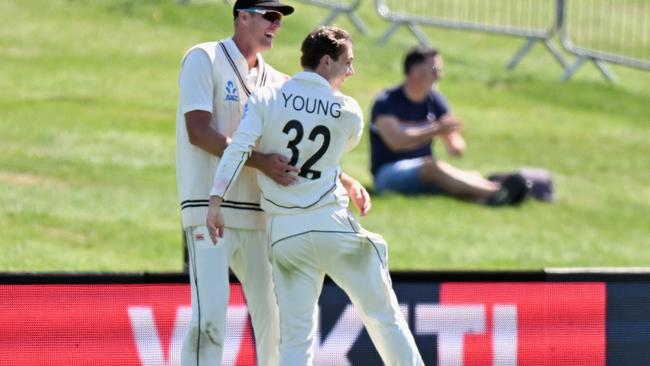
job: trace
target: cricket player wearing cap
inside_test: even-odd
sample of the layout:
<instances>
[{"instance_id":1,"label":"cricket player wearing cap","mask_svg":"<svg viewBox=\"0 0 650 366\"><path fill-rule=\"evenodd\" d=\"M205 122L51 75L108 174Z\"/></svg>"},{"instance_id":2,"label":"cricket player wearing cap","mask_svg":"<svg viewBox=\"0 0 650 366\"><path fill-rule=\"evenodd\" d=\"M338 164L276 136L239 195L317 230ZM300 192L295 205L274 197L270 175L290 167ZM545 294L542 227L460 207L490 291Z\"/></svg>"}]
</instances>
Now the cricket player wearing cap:
<instances>
[{"instance_id":1,"label":"cricket player wearing cap","mask_svg":"<svg viewBox=\"0 0 650 366\"><path fill-rule=\"evenodd\" d=\"M391 286L387 264L387 248L382 236L368 232L361 227L347 209L349 201L340 179L340 161L344 152L358 145L363 129L362 111L356 101L338 91L343 81L354 73L352 65L353 53L351 38L347 32L337 27L320 27L308 35L301 46L303 71L282 83L257 89L248 100L240 124L222 158L215 174L206 223L212 240L219 246L229 237L228 218L222 210L253 147L264 153L279 153L287 156L291 165L299 168L295 184L283 186L258 172L258 179L262 194L261 207L270 215L267 227L275 290L280 310L280 364L284 366L312 365L313 360L312 346L317 322L315 318L317 303L326 274L347 293L361 317L385 365L423 365L422 360Z\"/></svg>"},{"instance_id":2,"label":"cricket player wearing cap","mask_svg":"<svg viewBox=\"0 0 650 366\"><path fill-rule=\"evenodd\" d=\"M224 351L224 339L226 328L226 314L229 301L229 266L239 279L248 304L255 336L257 357L259 365L278 365L278 316L266 251L265 219L259 204L259 192L254 167L281 184L290 184L287 160L277 155L254 153L224 204L224 213L229 219L229 234L220 246L213 246L204 227L211 181L216 165L240 119L242 109L252 91L266 84L285 79L284 75L265 63L260 53L272 47L272 43L281 25L282 16L293 13L293 8L276 1L236 1L233 9L234 33L232 37L221 41L204 43L192 47L183 58L179 80L179 100L177 114L177 177L182 219L188 249L191 287L192 317L189 330L184 340L181 356L181 365L221 365ZM230 363L237 354L225 354L224 363Z\"/></svg>"},{"instance_id":3,"label":"cricket player wearing cap","mask_svg":"<svg viewBox=\"0 0 650 366\"><path fill-rule=\"evenodd\" d=\"M204 43L192 47L183 58L179 80L179 100L177 112L177 178L182 220L188 248L191 288L192 318L181 352L181 365L219 365L223 363L234 363L235 353L224 353L224 339L226 328L226 315L229 299L229 266L241 282L252 321L256 344L257 362L261 365L278 365L279 320L266 244L265 215L260 206L260 194L255 169L281 185L289 185L296 179L288 174L295 169L283 155L252 153L238 179L234 182L223 203L223 213L228 219L228 234L217 247L210 242L205 224L210 188L215 169L230 137L239 124L243 107L249 96L256 88L288 78L266 63L260 53L271 48L284 16L291 14L295 9L276 0L237 0L233 7L234 33L232 37L221 41ZM369 206L369 195L356 180L344 175L344 180L355 205Z\"/></svg>"}]
</instances>

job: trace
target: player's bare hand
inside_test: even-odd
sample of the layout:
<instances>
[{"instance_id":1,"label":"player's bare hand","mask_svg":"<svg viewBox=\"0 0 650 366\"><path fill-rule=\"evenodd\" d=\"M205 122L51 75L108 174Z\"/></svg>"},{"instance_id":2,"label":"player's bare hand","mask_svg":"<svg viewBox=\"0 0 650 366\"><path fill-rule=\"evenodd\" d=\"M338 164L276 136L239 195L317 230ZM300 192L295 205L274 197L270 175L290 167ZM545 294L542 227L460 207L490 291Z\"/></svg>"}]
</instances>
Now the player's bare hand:
<instances>
[{"instance_id":1,"label":"player's bare hand","mask_svg":"<svg viewBox=\"0 0 650 366\"><path fill-rule=\"evenodd\" d=\"M260 154L261 165L259 169L266 175L282 186L288 186L294 183L297 179L296 175L291 173L298 173L299 169L289 164L289 159L283 155L277 154Z\"/></svg>"},{"instance_id":2,"label":"player's bare hand","mask_svg":"<svg viewBox=\"0 0 650 366\"><path fill-rule=\"evenodd\" d=\"M206 219L206 225L211 239L214 245L218 244L218 239L223 237L225 224L223 215L221 211L221 204L222 198L215 196L211 196L209 205L208 212Z\"/></svg>"},{"instance_id":3,"label":"player's bare hand","mask_svg":"<svg viewBox=\"0 0 650 366\"><path fill-rule=\"evenodd\" d=\"M370 196L366 189L360 184L354 186L350 192L348 192L352 201L353 205L359 210L361 216L365 216L368 213L372 206Z\"/></svg>"},{"instance_id":4,"label":"player's bare hand","mask_svg":"<svg viewBox=\"0 0 650 366\"><path fill-rule=\"evenodd\" d=\"M372 207L370 195L362 184L355 179L351 177L341 173L341 180L353 204L359 211L361 216L365 216L369 211Z\"/></svg>"}]
</instances>

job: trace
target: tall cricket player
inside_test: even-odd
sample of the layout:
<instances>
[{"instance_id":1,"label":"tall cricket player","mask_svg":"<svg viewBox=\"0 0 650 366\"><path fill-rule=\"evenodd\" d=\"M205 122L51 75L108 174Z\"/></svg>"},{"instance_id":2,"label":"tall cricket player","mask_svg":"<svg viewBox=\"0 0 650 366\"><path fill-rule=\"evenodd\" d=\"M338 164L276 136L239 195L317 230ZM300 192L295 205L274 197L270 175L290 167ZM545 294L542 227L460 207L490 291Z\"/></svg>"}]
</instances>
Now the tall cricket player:
<instances>
[{"instance_id":1,"label":"tall cricket player","mask_svg":"<svg viewBox=\"0 0 650 366\"><path fill-rule=\"evenodd\" d=\"M179 101L177 115L177 176L183 225L188 247L192 301L192 320L183 344L181 361L182 365L221 365L223 358L226 327L226 316L229 300L229 266L239 279L248 305L254 331L258 364L272 366L278 365L279 320L266 244L266 218L260 206L260 195L255 168L281 184L291 184L295 178L288 174L293 168L285 157L277 154L252 153L242 173L227 194L223 203L224 214L228 219L228 234L219 246L214 246L209 239L205 222L211 183L219 158L240 121L242 111L250 93L259 87L288 78L263 60L262 53L272 47L285 16L293 12L294 8L275 0L237 0L233 7L234 35L222 41L202 43L191 48L183 58L179 80ZM362 185L350 177L343 176L343 181L354 203L364 212L369 208L369 197Z\"/></svg>"},{"instance_id":2,"label":"tall cricket player","mask_svg":"<svg viewBox=\"0 0 650 366\"><path fill-rule=\"evenodd\" d=\"M347 210L349 200L339 177L341 173L339 164L343 153L358 145L363 125L362 112L356 101L338 91L343 81L354 73L352 41L348 33L338 27L321 27L310 33L303 42L301 62L304 70L283 83L257 89L250 97L244 109L242 120L221 160L214 178L206 226L214 243L220 245L229 232L221 210L224 200L255 145L260 152L284 154L299 171L295 184L284 187L258 172L258 179L262 193L261 206L269 215L267 227L275 290L280 312L280 365L311 365L313 358L312 346L316 325L315 313L325 274L329 275L351 298L384 362L389 365L423 365L422 361L392 289L387 266L387 248L382 236L365 231Z\"/></svg>"},{"instance_id":3,"label":"tall cricket player","mask_svg":"<svg viewBox=\"0 0 650 366\"><path fill-rule=\"evenodd\" d=\"M283 175L290 167L284 158L271 154L253 154L236 185L228 194L224 206L230 232L220 247L213 246L208 237L205 221L213 172L232 132L237 128L243 107L251 91L266 84L287 78L265 62L261 53L271 48L284 16L291 14L295 9L276 0L237 0L233 8L234 36L221 41L200 44L191 48L183 58L179 80L179 99L177 115L177 175L182 221L186 237L189 257L192 304L192 320L181 351L182 366L222 365L226 328L226 314L229 301L229 266L239 279L246 298L255 336L258 365L276 366L278 362L279 321L266 248L265 217L259 205L260 195L254 167L288 185L292 181Z\"/></svg>"}]
</instances>

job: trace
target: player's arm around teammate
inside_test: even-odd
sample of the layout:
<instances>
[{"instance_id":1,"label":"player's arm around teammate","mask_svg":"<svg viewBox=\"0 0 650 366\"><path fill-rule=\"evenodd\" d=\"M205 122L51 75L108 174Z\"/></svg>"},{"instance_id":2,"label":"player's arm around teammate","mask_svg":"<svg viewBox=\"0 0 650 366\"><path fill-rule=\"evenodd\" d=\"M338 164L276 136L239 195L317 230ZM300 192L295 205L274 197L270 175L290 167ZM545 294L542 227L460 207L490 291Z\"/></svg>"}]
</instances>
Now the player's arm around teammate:
<instances>
[{"instance_id":1,"label":"player's arm around teammate","mask_svg":"<svg viewBox=\"0 0 650 366\"><path fill-rule=\"evenodd\" d=\"M211 112L200 110L193 110L184 114L189 142L193 145L200 148L213 155L221 157L229 142L229 138L215 130L211 125L213 115ZM264 154L253 151L246 165L258 169L281 185L289 185L296 179L289 173L296 168L288 164L288 159L282 155L273 153L269 154Z\"/></svg>"}]
</instances>

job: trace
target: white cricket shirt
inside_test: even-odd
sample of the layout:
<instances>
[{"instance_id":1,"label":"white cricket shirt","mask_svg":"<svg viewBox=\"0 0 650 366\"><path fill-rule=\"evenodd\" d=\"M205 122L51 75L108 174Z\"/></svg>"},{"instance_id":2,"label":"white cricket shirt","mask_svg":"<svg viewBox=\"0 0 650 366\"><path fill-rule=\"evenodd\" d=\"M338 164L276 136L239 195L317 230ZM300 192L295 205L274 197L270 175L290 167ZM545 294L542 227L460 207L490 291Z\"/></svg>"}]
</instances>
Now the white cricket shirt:
<instances>
[{"instance_id":1,"label":"white cricket shirt","mask_svg":"<svg viewBox=\"0 0 650 366\"><path fill-rule=\"evenodd\" d=\"M363 118L361 109L354 99L332 89L327 80L313 72L299 72L286 82L257 89L246 104L242 120L222 158L214 178L211 195L226 197L236 184L236 179L255 144L257 152L282 154L289 158L292 164L301 169L296 183L287 187L281 186L262 174L258 174L258 180L262 193L261 207L269 214L281 214L296 213L334 203L347 207L349 199L339 180L340 170L339 164L343 154L357 145L362 134Z\"/></svg>"},{"instance_id":2,"label":"white cricket shirt","mask_svg":"<svg viewBox=\"0 0 650 366\"><path fill-rule=\"evenodd\" d=\"M217 131L229 138L238 127L243 107L253 90L270 83L286 80L286 76L265 63L261 55L257 55L258 65L254 70L249 70L247 62L231 38L220 42L210 42L197 45L190 49L183 59L179 79L179 97L176 122L177 150L177 180L183 227L205 225L211 184L219 158L196 146L192 145L189 141L184 114L189 111L200 110L210 112L212 116L211 126ZM266 218L260 206L260 193L255 169L246 167L225 197L223 211L230 227L246 229L265 229Z\"/></svg>"}]
</instances>

